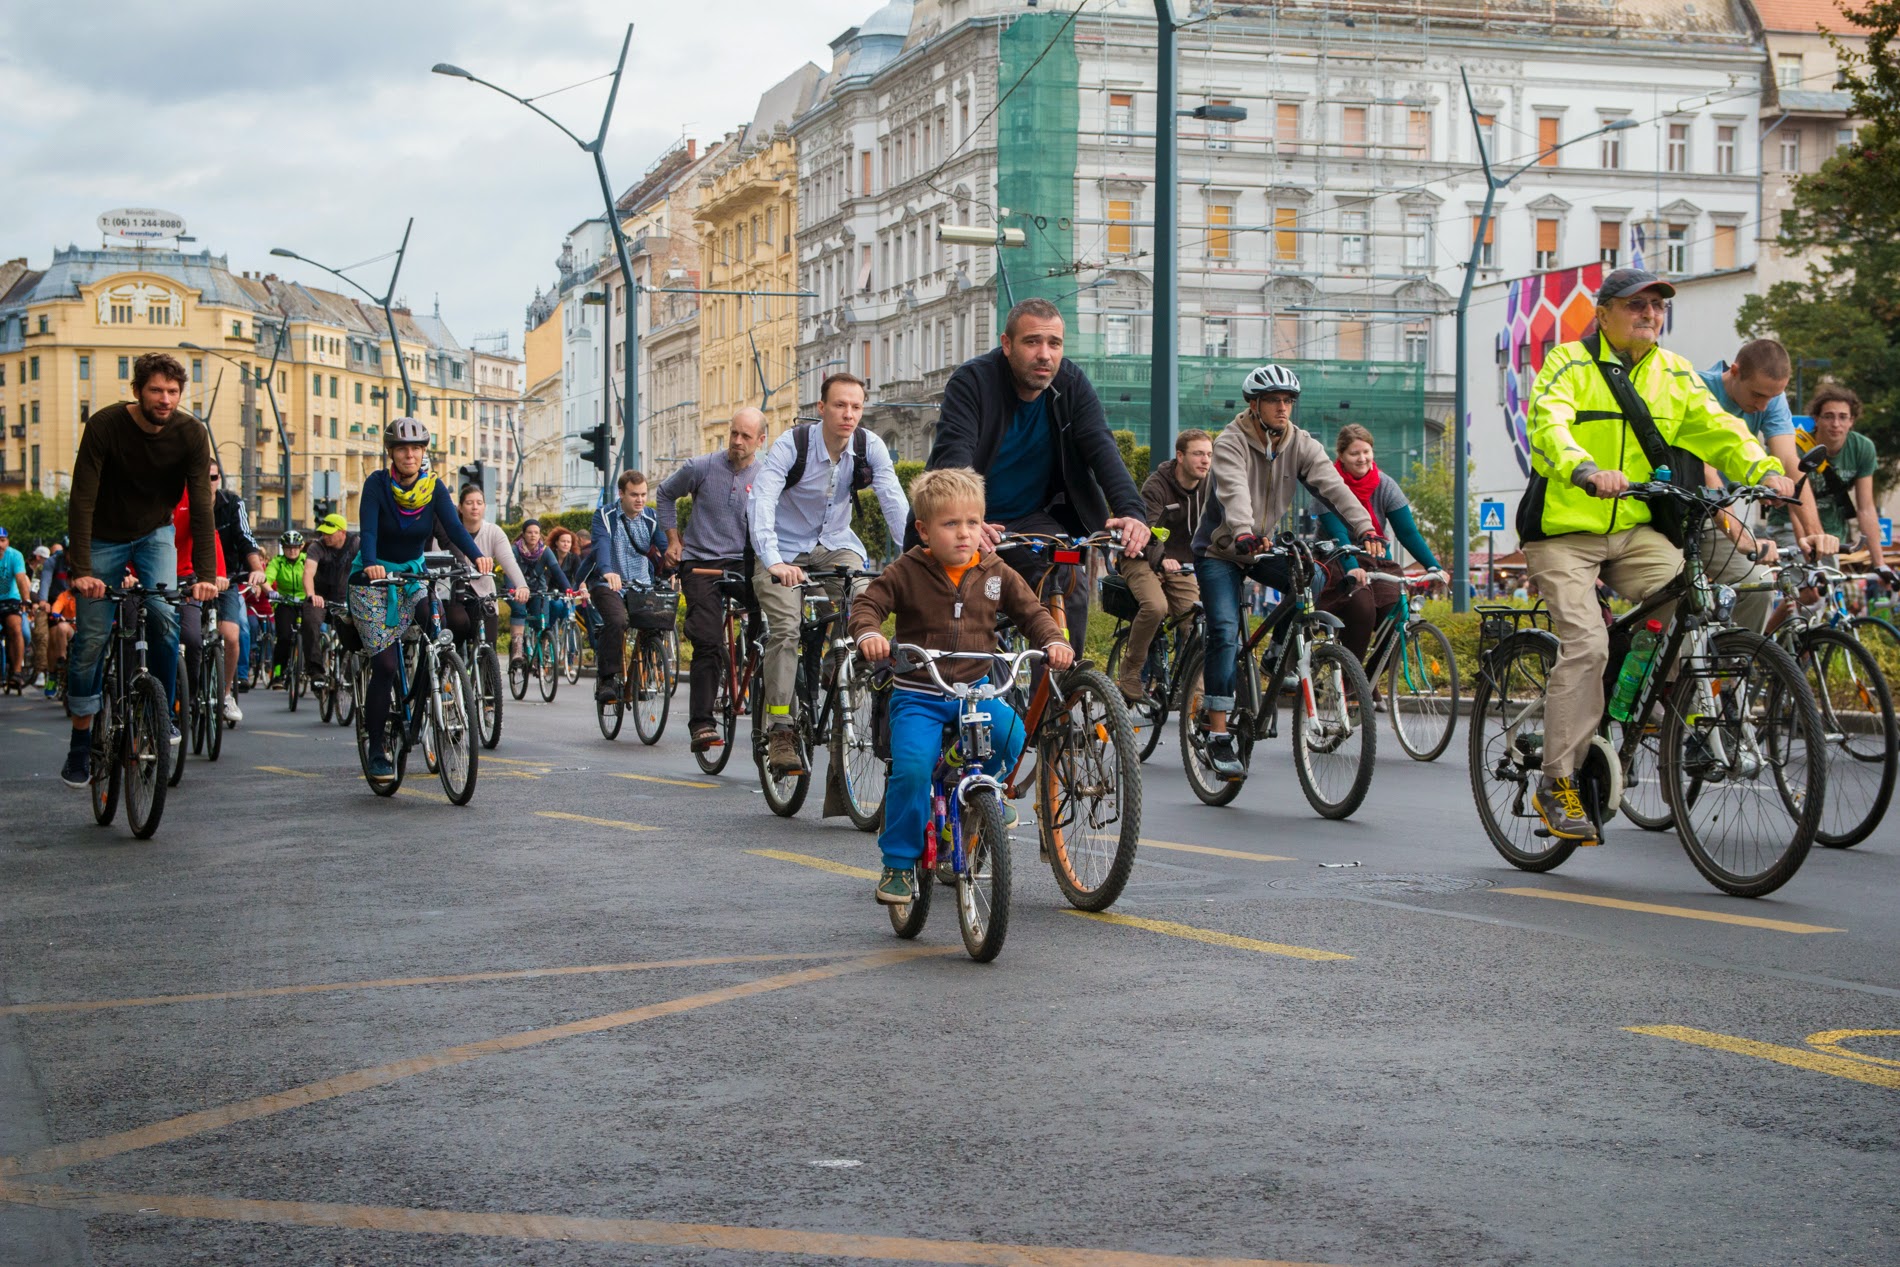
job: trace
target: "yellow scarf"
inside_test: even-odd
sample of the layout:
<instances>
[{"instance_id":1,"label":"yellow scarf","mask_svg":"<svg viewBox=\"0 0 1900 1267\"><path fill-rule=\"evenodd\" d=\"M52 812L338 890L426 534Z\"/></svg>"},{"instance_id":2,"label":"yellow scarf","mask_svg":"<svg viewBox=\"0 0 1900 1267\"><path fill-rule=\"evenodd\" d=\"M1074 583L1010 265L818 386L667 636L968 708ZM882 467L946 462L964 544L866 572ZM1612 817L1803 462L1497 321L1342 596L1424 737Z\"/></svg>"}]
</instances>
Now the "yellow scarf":
<instances>
[{"instance_id":1,"label":"yellow scarf","mask_svg":"<svg viewBox=\"0 0 1900 1267\"><path fill-rule=\"evenodd\" d=\"M406 489L396 482L396 477L391 473L390 484L393 497L399 507L410 512L419 511L432 502L437 480L425 463L412 486Z\"/></svg>"}]
</instances>

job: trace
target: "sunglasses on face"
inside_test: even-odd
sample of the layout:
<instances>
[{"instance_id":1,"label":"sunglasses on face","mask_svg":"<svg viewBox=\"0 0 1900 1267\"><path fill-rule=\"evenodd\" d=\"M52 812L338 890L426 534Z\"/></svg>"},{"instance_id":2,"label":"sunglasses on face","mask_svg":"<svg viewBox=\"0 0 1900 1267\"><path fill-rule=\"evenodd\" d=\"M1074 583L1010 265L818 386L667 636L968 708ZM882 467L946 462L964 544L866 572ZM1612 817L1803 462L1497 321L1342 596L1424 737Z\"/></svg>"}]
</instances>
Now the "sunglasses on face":
<instances>
[{"instance_id":1,"label":"sunglasses on face","mask_svg":"<svg viewBox=\"0 0 1900 1267\"><path fill-rule=\"evenodd\" d=\"M1626 311L1635 314L1650 312L1661 314L1667 312L1669 305L1669 301L1665 299L1633 299L1623 301L1623 305Z\"/></svg>"}]
</instances>

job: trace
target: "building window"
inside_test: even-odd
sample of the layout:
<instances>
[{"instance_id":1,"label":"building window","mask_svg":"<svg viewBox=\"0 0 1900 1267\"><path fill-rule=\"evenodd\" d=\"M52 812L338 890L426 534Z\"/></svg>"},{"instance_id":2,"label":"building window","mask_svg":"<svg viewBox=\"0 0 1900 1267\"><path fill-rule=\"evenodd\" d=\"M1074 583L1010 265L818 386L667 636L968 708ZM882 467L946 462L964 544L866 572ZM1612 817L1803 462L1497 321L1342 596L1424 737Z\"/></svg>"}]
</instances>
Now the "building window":
<instances>
[{"instance_id":1,"label":"building window","mask_svg":"<svg viewBox=\"0 0 1900 1267\"><path fill-rule=\"evenodd\" d=\"M1363 106L1344 106L1341 111L1341 136L1345 157L1365 157L1367 137L1367 109Z\"/></svg>"},{"instance_id":2,"label":"building window","mask_svg":"<svg viewBox=\"0 0 1900 1267\"><path fill-rule=\"evenodd\" d=\"M1799 89L1803 82L1803 55L1798 52L1783 52L1776 55L1776 82L1781 89Z\"/></svg>"},{"instance_id":3,"label":"building window","mask_svg":"<svg viewBox=\"0 0 1900 1267\"><path fill-rule=\"evenodd\" d=\"M1431 159L1431 115L1429 111L1421 110L1412 110L1408 112L1407 143L1411 158L1422 161Z\"/></svg>"},{"instance_id":4,"label":"building window","mask_svg":"<svg viewBox=\"0 0 1900 1267\"><path fill-rule=\"evenodd\" d=\"M1623 165L1623 154L1621 132L1606 132L1599 138L1599 167L1605 170L1620 170ZM1606 116L1601 119L1601 125L1606 126L1618 120L1614 118Z\"/></svg>"},{"instance_id":5,"label":"building window","mask_svg":"<svg viewBox=\"0 0 1900 1267\"><path fill-rule=\"evenodd\" d=\"M1278 150L1284 154L1297 154L1300 131L1300 107L1298 103L1278 103L1275 112L1275 139Z\"/></svg>"},{"instance_id":6,"label":"building window","mask_svg":"<svg viewBox=\"0 0 1900 1267\"><path fill-rule=\"evenodd\" d=\"M364 403L364 391L362 383L358 382L353 385L354 404L360 405Z\"/></svg>"},{"instance_id":7,"label":"building window","mask_svg":"<svg viewBox=\"0 0 1900 1267\"><path fill-rule=\"evenodd\" d=\"M126 356L120 356L118 359L118 378L122 380L126 380L130 378L130 358Z\"/></svg>"},{"instance_id":8,"label":"building window","mask_svg":"<svg viewBox=\"0 0 1900 1267\"><path fill-rule=\"evenodd\" d=\"M1429 323L1423 322L1407 323L1403 331L1403 360L1422 365L1428 364L1430 357Z\"/></svg>"},{"instance_id":9,"label":"building window","mask_svg":"<svg viewBox=\"0 0 1900 1267\"><path fill-rule=\"evenodd\" d=\"M1132 93L1110 93L1106 127L1108 143L1118 145L1130 145L1135 127L1134 98Z\"/></svg>"},{"instance_id":10,"label":"building window","mask_svg":"<svg viewBox=\"0 0 1900 1267\"><path fill-rule=\"evenodd\" d=\"M1495 238L1496 220L1494 218L1483 225L1482 245L1479 254L1479 267L1484 268L1492 268L1496 266L1495 253ZM1476 241L1479 233L1481 216L1473 214L1471 231Z\"/></svg>"},{"instance_id":11,"label":"building window","mask_svg":"<svg viewBox=\"0 0 1900 1267\"><path fill-rule=\"evenodd\" d=\"M1496 149L1496 125L1495 116L1481 113L1477 118L1477 129L1485 155L1494 159L1498 157Z\"/></svg>"},{"instance_id":12,"label":"building window","mask_svg":"<svg viewBox=\"0 0 1900 1267\"><path fill-rule=\"evenodd\" d=\"M1548 167L1556 167L1560 165L1557 150L1559 144L1560 118L1553 116L1540 116L1537 120L1537 141L1539 149L1538 165Z\"/></svg>"},{"instance_id":13,"label":"building window","mask_svg":"<svg viewBox=\"0 0 1900 1267\"><path fill-rule=\"evenodd\" d=\"M1278 207L1273 209L1274 239L1274 261L1284 263L1297 263L1300 257L1299 236L1297 229L1298 211L1292 207Z\"/></svg>"},{"instance_id":14,"label":"building window","mask_svg":"<svg viewBox=\"0 0 1900 1267\"><path fill-rule=\"evenodd\" d=\"M90 402L82 399L79 403L79 418L82 423L88 420L91 412L90 407Z\"/></svg>"},{"instance_id":15,"label":"building window","mask_svg":"<svg viewBox=\"0 0 1900 1267\"><path fill-rule=\"evenodd\" d=\"M1558 235L1559 221L1551 218L1540 218L1535 221L1535 268L1541 272L1558 267Z\"/></svg>"},{"instance_id":16,"label":"building window","mask_svg":"<svg viewBox=\"0 0 1900 1267\"><path fill-rule=\"evenodd\" d=\"M87 382L90 378L90 357L86 355L80 355L77 359L78 380Z\"/></svg>"},{"instance_id":17,"label":"building window","mask_svg":"<svg viewBox=\"0 0 1900 1267\"><path fill-rule=\"evenodd\" d=\"M132 305L116 303L110 305L110 324L130 324L133 320L133 314Z\"/></svg>"},{"instance_id":18,"label":"building window","mask_svg":"<svg viewBox=\"0 0 1900 1267\"><path fill-rule=\"evenodd\" d=\"M1737 227L1733 225L1718 225L1714 227L1712 244L1713 250L1713 266L1717 269L1732 269L1736 267L1737 257Z\"/></svg>"},{"instance_id":19,"label":"building window","mask_svg":"<svg viewBox=\"0 0 1900 1267\"><path fill-rule=\"evenodd\" d=\"M1599 259L1604 268L1613 270L1618 267L1621 249L1622 227L1621 222L1603 221L1599 223Z\"/></svg>"},{"instance_id":20,"label":"building window","mask_svg":"<svg viewBox=\"0 0 1900 1267\"><path fill-rule=\"evenodd\" d=\"M1133 245L1132 225L1133 215L1133 202L1126 200L1110 200L1108 204L1107 251L1110 256L1126 256L1132 253Z\"/></svg>"},{"instance_id":21,"label":"building window","mask_svg":"<svg viewBox=\"0 0 1900 1267\"><path fill-rule=\"evenodd\" d=\"M201 384L203 380L203 362L201 358L194 358L191 363L192 383Z\"/></svg>"},{"instance_id":22,"label":"building window","mask_svg":"<svg viewBox=\"0 0 1900 1267\"><path fill-rule=\"evenodd\" d=\"M35 400L30 403L30 419L31 423L37 425L41 420L41 401Z\"/></svg>"},{"instance_id":23,"label":"building window","mask_svg":"<svg viewBox=\"0 0 1900 1267\"><path fill-rule=\"evenodd\" d=\"M1366 323L1362 321L1349 321L1340 322L1337 339L1337 354L1339 359L1350 361L1363 361L1366 357Z\"/></svg>"},{"instance_id":24,"label":"building window","mask_svg":"<svg viewBox=\"0 0 1900 1267\"><path fill-rule=\"evenodd\" d=\"M1843 149L1851 146L1855 143L1856 135L1852 128L1842 127L1836 130L1836 149Z\"/></svg>"},{"instance_id":25,"label":"building window","mask_svg":"<svg viewBox=\"0 0 1900 1267\"><path fill-rule=\"evenodd\" d=\"M311 391L313 396L321 396L322 392L322 375L319 373L312 373L312 386Z\"/></svg>"},{"instance_id":26,"label":"building window","mask_svg":"<svg viewBox=\"0 0 1900 1267\"><path fill-rule=\"evenodd\" d=\"M339 381L337 376L331 375L329 378L329 396L332 400L338 398L339 392Z\"/></svg>"},{"instance_id":27,"label":"building window","mask_svg":"<svg viewBox=\"0 0 1900 1267\"><path fill-rule=\"evenodd\" d=\"M1133 351L1133 317L1126 315L1108 315L1105 320L1105 350L1108 355L1131 355Z\"/></svg>"},{"instance_id":28,"label":"building window","mask_svg":"<svg viewBox=\"0 0 1900 1267\"><path fill-rule=\"evenodd\" d=\"M48 333L50 328L49 323L49 316L40 313L37 318L37 332L41 334Z\"/></svg>"},{"instance_id":29,"label":"building window","mask_svg":"<svg viewBox=\"0 0 1900 1267\"><path fill-rule=\"evenodd\" d=\"M1718 174L1733 175L1736 170L1736 160L1738 127L1734 125L1719 125L1716 130L1715 169Z\"/></svg>"},{"instance_id":30,"label":"building window","mask_svg":"<svg viewBox=\"0 0 1900 1267\"><path fill-rule=\"evenodd\" d=\"M1667 229L1667 271L1673 274L1679 274L1688 272L1688 226L1681 224L1668 224Z\"/></svg>"},{"instance_id":31,"label":"building window","mask_svg":"<svg viewBox=\"0 0 1900 1267\"><path fill-rule=\"evenodd\" d=\"M36 356L29 357L29 379L32 381L39 381L40 377L40 358Z\"/></svg>"},{"instance_id":32,"label":"building window","mask_svg":"<svg viewBox=\"0 0 1900 1267\"><path fill-rule=\"evenodd\" d=\"M171 325L171 308L167 305L163 306L153 305L148 307L148 324L155 325ZM44 318L42 318L42 332L44 332Z\"/></svg>"},{"instance_id":33,"label":"building window","mask_svg":"<svg viewBox=\"0 0 1900 1267\"><path fill-rule=\"evenodd\" d=\"M1367 247L1368 213L1361 211L1345 211L1340 216L1340 264L1345 267L1363 267L1367 261Z\"/></svg>"},{"instance_id":34,"label":"building window","mask_svg":"<svg viewBox=\"0 0 1900 1267\"><path fill-rule=\"evenodd\" d=\"M1405 266L1409 268L1424 268L1429 266L1431 255L1430 250L1433 218L1430 212L1408 212L1405 217L1406 230L1405 247Z\"/></svg>"},{"instance_id":35,"label":"building window","mask_svg":"<svg viewBox=\"0 0 1900 1267\"><path fill-rule=\"evenodd\" d=\"M1232 133L1232 123L1226 120L1210 120L1205 121L1206 147L1211 150L1226 150L1230 148L1230 140ZM1231 107L1233 103L1227 99L1210 99L1208 105L1216 107Z\"/></svg>"},{"instance_id":36,"label":"building window","mask_svg":"<svg viewBox=\"0 0 1900 1267\"><path fill-rule=\"evenodd\" d=\"M1787 173L1797 173L1801 171L1801 156L1800 135L1799 131L1791 131L1780 136L1779 145L1780 171Z\"/></svg>"},{"instance_id":37,"label":"building window","mask_svg":"<svg viewBox=\"0 0 1900 1267\"><path fill-rule=\"evenodd\" d=\"M329 438L333 439L337 439L339 435L339 419L335 417L329 418Z\"/></svg>"},{"instance_id":38,"label":"building window","mask_svg":"<svg viewBox=\"0 0 1900 1267\"><path fill-rule=\"evenodd\" d=\"M1224 318L1204 318L1203 323L1203 356L1224 358L1229 355L1229 321Z\"/></svg>"},{"instance_id":39,"label":"building window","mask_svg":"<svg viewBox=\"0 0 1900 1267\"><path fill-rule=\"evenodd\" d=\"M1235 217L1235 205L1230 201L1211 202L1208 207L1208 233L1206 255L1211 260L1233 260L1233 246L1232 229Z\"/></svg>"},{"instance_id":40,"label":"building window","mask_svg":"<svg viewBox=\"0 0 1900 1267\"><path fill-rule=\"evenodd\" d=\"M241 320L234 320L232 323L232 329L231 333L232 337L240 339L244 337L243 325Z\"/></svg>"},{"instance_id":41,"label":"building window","mask_svg":"<svg viewBox=\"0 0 1900 1267\"><path fill-rule=\"evenodd\" d=\"M1689 171L1689 138L1690 128L1688 123L1670 123L1667 128L1666 157L1666 170L1672 173L1685 173Z\"/></svg>"}]
</instances>

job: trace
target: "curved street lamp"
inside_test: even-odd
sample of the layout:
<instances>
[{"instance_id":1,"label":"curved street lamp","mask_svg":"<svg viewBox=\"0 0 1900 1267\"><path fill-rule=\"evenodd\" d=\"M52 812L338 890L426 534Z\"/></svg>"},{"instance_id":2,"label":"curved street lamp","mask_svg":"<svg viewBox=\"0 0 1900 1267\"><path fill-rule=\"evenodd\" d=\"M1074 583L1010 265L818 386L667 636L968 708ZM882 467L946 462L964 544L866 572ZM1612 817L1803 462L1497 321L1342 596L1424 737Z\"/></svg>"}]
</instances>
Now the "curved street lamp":
<instances>
[{"instance_id":1,"label":"curved street lamp","mask_svg":"<svg viewBox=\"0 0 1900 1267\"><path fill-rule=\"evenodd\" d=\"M407 222L402 241L397 250L395 264L383 295L377 296L344 272L282 247L271 247L270 255L297 260L319 268L351 286L381 307L386 319L408 408L414 409L415 396L408 374L399 333L393 315L391 303L404 260L413 225L413 215Z\"/></svg>"},{"instance_id":2,"label":"curved street lamp","mask_svg":"<svg viewBox=\"0 0 1900 1267\"><path fill-rule=\"evenodd\" d=\"M262 385L270 404L279 445L282 488L280 503L280 521L286 529L291 525L291 468L290 447L282 413L274 394L274 382L277 364L287 341L288 314L280 312L276 339L268 368L262 371L252 369L227 353L189 342L179 342L180 348L219 358L237 367L240 373L240 384L249 375L253 386ZM240 447L241 456L250 450Z\"/></svg>"}]
</instances>

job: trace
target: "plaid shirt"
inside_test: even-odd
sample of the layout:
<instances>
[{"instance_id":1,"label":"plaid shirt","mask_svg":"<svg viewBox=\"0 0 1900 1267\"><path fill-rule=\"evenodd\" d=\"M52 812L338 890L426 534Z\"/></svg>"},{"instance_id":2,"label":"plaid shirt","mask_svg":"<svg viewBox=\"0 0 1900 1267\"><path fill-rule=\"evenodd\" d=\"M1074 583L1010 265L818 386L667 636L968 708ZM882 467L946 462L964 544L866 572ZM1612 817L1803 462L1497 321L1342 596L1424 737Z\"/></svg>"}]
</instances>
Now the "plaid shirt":
<instances>
[{"instance_id":1,"label":"plaid shirt","mask_svg":"<svg viewBox=\"0 0 1900 1267\"><path fill-rule=\"evenodd\" d=\"M653 583L652 567L646 553L653 547L657 529L656 515L650 506L629 521L616 500L613 504L596 510L591 527L590 561L594 577L610 572L622 578L623 584L651 589Z\"/></svg>"}]
</instances>

